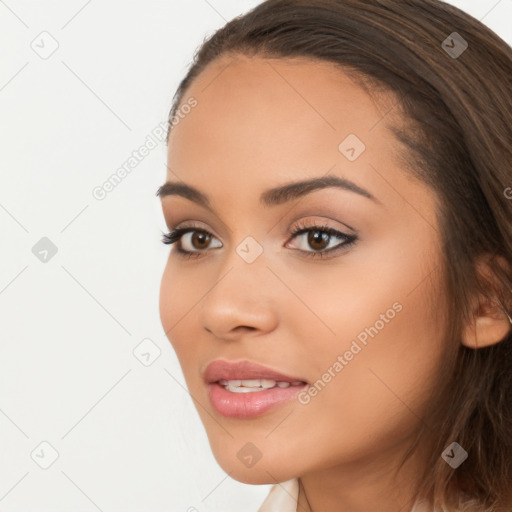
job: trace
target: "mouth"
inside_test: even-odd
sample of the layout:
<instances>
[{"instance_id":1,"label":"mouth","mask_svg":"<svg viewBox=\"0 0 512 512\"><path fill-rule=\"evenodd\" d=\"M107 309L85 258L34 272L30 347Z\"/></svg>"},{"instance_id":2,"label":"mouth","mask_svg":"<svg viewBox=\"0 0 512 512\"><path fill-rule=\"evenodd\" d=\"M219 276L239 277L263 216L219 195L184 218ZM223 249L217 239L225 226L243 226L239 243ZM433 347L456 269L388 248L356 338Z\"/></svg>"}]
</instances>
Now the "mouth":
<instances>
[{"instance_id":1,"label":"mouth","mask_svg":"<svg viewBox=\"0 0 512 512\"><path fill-rule=\"evenodd\" d=\"M208 387L208 395L213 408L222 416L234 418L252 418L263 414L287 402L297 395L308 383L300 377L286 375L278 371L248 361L234 362L223 360L216 360L209 364L204 373L204 380Z\"/></svg>"},{"instance_id":2,"label":"mouth","mask_svg":"<svg viewBox=\"0 0 512 512\"><path fill-rule=\"evenodd\" d=\"M236 393L259 392L270 389L276 388L287 388L291 386L301 386L306 383L303 381L295 381L291 382L287 381L277 381L270 379L241 379L231 380L221 379L215 382L224 387L225 390Z\"/></svg>"}]
</instances>

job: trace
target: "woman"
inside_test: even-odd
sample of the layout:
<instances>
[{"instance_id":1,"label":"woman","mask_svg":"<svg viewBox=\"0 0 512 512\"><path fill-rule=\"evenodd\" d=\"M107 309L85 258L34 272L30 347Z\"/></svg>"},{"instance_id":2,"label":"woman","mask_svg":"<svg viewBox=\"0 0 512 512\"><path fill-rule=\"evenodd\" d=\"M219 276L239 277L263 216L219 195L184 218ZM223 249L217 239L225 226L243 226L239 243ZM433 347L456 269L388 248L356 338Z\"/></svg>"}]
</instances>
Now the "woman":
<instances>
[{"instance_id":1,"label":"woman","mask_svg":"<svg viewBox=\"0 0 512 512\"><path fill-rule=\"evenodd\" d=\"M160 310L162 323L178 357L217 462L233 479L250 484L276 484L259 511L352 512L512 510L512 347L510 313L512 305L512 161L511 48L484 25L458 9L437 0L268 0L220 29L203 44L178 89L170 115L167 181L158 191L169 232L162 241L173 244L161 283Z\"/></svg>"}]
</instances>

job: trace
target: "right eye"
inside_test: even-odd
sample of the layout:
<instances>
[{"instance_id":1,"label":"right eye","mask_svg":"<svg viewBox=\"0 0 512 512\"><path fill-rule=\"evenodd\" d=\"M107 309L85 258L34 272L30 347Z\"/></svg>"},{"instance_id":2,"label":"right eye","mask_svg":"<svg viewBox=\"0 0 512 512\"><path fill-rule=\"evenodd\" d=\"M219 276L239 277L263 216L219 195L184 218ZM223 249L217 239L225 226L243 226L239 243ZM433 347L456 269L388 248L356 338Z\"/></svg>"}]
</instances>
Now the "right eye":
<instances>
[{"instance_id":1,"label":"right eye","mask_svg":"<svg viewBox=\"0 0 512 512\"><path fill-rule=\"evenodd\" d=\"M209 244L213 237L213 235L204 229L196 227L184 227L171 230L170 232L163 235L162 243L167 244L173 244L177 242L176 249L177 254L183 257L197 257L207 249ZM186 246L188 242L190 248L183 248L183 238ZM216 247L222 247L222 243L221 245Z\"/></svg>"}]
</instances>

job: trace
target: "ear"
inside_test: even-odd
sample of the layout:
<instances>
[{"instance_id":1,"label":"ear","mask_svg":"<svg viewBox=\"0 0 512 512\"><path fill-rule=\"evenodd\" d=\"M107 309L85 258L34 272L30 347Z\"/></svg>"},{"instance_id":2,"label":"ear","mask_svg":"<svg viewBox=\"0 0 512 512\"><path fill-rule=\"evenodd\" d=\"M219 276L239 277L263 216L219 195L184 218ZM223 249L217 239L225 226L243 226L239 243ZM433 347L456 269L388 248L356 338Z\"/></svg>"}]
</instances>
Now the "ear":
<instances>
[{"instance_id":1,"label":"ear","mask_svg":"<svg viewBox=\"0 0 512 512\"><path fill-rule=\"evenodd\" d=\"M481 296L474 298L472 304L472 320L464 329L462 339L462 344L470 348L480 348L496 344L502 341L508 334L512 327L512 320L497 297L499 286L503 287L489 265L488 261L484 260L480 260L477 264L477 270L484 280L490 284L490 289L495 290L496 295L494 299ZM499 260L503 263L502 259Z\"/></svg>"}]
</instances>

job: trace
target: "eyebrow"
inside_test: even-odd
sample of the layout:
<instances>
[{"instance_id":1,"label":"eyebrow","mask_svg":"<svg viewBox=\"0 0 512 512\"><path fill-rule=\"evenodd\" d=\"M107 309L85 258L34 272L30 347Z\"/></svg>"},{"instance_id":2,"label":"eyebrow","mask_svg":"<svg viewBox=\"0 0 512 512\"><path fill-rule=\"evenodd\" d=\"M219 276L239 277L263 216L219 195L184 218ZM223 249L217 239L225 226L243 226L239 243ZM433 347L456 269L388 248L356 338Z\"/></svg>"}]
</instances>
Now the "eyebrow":
<instances>
[{"instance_id":1,"label":"eyebrow","mask_svg":"<svg viewBox=\"0 0 512 512\"><path fill-rule=\"evenodd\" d=\"M381 202L369 192L347 179L334 176L325 176L286 184L264 191L260 197L260 203L266 206L273 206L280 205L310 193L316 190L335 187L350 191L360 195L378 203ZM156 194L160 198L174 195L183 197L192 201L208 209L212 209L208 196L194 187L182 182L166 182L164 185L160 186Z\"/></svg>"}]
</instances>

